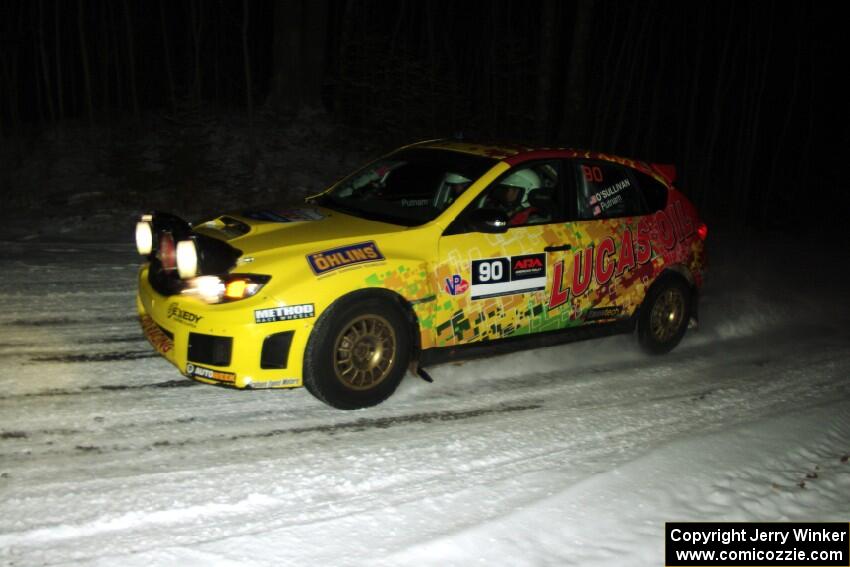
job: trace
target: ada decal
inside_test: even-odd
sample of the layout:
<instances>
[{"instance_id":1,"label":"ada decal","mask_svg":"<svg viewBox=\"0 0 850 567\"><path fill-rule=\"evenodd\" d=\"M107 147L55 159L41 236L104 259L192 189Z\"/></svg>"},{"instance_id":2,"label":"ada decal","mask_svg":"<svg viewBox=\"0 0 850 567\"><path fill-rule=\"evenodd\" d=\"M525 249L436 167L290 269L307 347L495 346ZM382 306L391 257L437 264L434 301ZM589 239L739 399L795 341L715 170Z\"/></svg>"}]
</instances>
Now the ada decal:
<instances>
[{"instance_id":1,"label":"ada decal","mask_svg":"<svg viewBox=\"0 0 850 567\"><path fill-rule=\"evenodd\" d=\"M471 296L473 300L544 290L546 286L546 258L544 253L472 261L472 277Z\"/></svg>"},{"instance_id":2,"label":"ada decal","mask_svg":"<svg viewBox=\"0 0 850 567\"><path fill-rule=\"evenodd\" d=\"M451 278L446 278L444 287L445 291L451 295L459 295L465 293L469 287L469 282L457 274L453 274Z\"/></svg>"},{"instance_id":3,"label":"ada decal","mask_svg":"<svg viewBox=\"0 0 850 567\"><path fill-rule=\"evenodd\" d=\"M263 323L293 320L298 319L311 318L315 316L315 311L314 304L303 304L254 310L255 323Z\"/></svg>"},{"instance_id":4,"label":"ada decal","mask_svg":"<svg viewBox=\"0 0 850 567\"><path fill-rule=\"evenodd\" d=\"M172 319L180 323L194 327L198 324L203 317L194 313L181 309L177 303L171 303L169 306L167 318Z\"/></svg>"},{"instance_id":5,"label":"ada decal","mask_svg":"<svg viewBox=\"0 0 850 567\"><path fill-rule=\"evenodd\" d=\"M296 222L321 220L325 218L321 212L315 209L307 208L300 208L296 209L290 209L278 211L261 210L244 212L243 216L250 219L273 222Z\"/></svg>"},{"instance_id":6,"label":"ada decal","mask_svg":"<svg viewBox=\"0 0 850 567\"><path fill-rule=\"evenodd\" d=\"M192 363L187 363L186 370L187 375L225 382L234 383L237 375L233 373L219 371L196 365Z\"/></svg>"},{"instance_id":7,"label":"ada decal","mask_svg":"<svg viewBox=\"0 0 850 567\"><path fill-rule=\"evenodd\" d=\"M385 259L373 241L361 243L335 248L307 255L306 259L315 275L320 275L338 269L357 264L379 261Z\"/></svg>"}]
</instances>

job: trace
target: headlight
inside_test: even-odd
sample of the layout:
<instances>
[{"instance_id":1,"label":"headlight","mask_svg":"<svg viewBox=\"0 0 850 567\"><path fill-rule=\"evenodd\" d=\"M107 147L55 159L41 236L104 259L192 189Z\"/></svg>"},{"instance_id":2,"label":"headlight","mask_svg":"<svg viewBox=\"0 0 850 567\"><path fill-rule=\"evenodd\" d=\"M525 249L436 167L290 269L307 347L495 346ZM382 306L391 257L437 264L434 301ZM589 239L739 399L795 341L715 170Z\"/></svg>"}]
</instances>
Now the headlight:
<instances>
[{"instance_id":1,"label":"headlight","mask_svg":"<svg viewBox=\"0 0 850 567\"><path fill-rule=\"evenodd\" d=\"M153 234L151 224L144 220L143 220L136 223L135 237L137 249L140 255L146 256L151 253L153 244Z\"/></svg>"},{"instance_id":2,"label":"headlight","mask_svg":"<svg viewBox=\"0 0 850 567\"><path fill-rule=\"evenodd\" d=\"M176 261L179 276L184 279L193 277L197 274L198 264L198 255L196 246L194 241L190 240L184 240L177 243L176 254Z\"/></svg>"},{"instance_id":3,"label":"headlight","mask_svg":"<svg viewBox=\"0 0 850 567\"><path fill-rule=\"evenodd\" d=\"M233 274L222 277L216 276L200 276L188 280L186 288L181 293L198 297L208 303L219 303L244 299L255 295L271 278L265 275L247 274Z\"/></svg>"}]
</instances>

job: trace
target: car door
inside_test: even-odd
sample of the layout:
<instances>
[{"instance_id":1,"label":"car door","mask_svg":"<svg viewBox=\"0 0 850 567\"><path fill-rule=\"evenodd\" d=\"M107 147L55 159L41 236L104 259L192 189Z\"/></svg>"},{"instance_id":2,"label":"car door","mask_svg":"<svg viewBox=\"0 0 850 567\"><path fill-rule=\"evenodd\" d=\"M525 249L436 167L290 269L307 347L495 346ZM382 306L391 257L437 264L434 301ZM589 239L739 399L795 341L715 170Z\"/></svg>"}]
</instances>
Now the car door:
<instances>
[{"instance_id":1,"label":"car door","mask_svg":"<svg viewBox=\"0 0 850 567\"><path fill-rule=\"evenodd\" d=\"M631 316L640 304L651 281L653 272L651 248L646 224L642 222L646 208L630 168L616 163L602 160L575 159L564 162L564 176L572 179L569 212L572 220L566 224L573 246L563 259L556 262L552 269L554 282L547 306L551 316L560 312L569 313L569 325L614 321Z\"/></svg>"},{"instance_id":2,"label":"car door","mask_svg":"<svg viewBox=\"0 0 850 567\"><path fill-rule=\"evenodd\" d=\"M562 175L561 160L542 160L518 165L507 171L481 192L440 238L438 250L437 279L439 286L433 320L437 346L451 346L559 329L562 325L563 309L550 318L547 306L552 287L552 262L570 248L570 234L564 230L566 195ZM509 225L501 234L475 231L467 221L477 212L503 212ZM509 203L505 197L513 192L511 183L521 184L523 191Z\"/></svg>"}]
</instances>

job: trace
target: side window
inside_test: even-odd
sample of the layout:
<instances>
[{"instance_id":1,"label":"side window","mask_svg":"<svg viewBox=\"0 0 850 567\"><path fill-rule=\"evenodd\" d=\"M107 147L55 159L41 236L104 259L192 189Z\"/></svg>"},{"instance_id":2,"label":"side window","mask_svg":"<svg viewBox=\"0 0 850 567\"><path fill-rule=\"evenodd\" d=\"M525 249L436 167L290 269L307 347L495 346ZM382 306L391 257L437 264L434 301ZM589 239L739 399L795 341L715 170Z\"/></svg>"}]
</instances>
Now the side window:
<instances>
[{"instance_id":1,"label":"side window","mask_svg":"<svg viewBox=\"0 0 850 567\"><path fill-rule=\"evenodd\" d=\"M508 171L482 192L470 208L487 208L503 210L508 218L510 227L529 226L564 221L564 195L560 161L553 160L523 164Z\"/></svg>"},{"instance_id":2,"label":"side window","mask_svg":"<svg viewBox=\"0 0 850 567\"><path fill-rule=\"evenodd\" d=\"M575 161L573 164L576 182L576 211L578 220L588 220L634 216L643 214L643 208L638 191L627 170L621 166L606 162L584 161Z\"/></svg>"},{"instance_id":3,"label":"side window","mask_svg":"<svg viewBox=\"0 0 850 567\"><path fill-rule=\"evenodd\" d=\"M668 196L668 189L664 184L651 176L637 170L633 170L632 172L638 184L644 200L648 207L648 212L655 212L666 208Z\"/></svg>"}]
</instances>

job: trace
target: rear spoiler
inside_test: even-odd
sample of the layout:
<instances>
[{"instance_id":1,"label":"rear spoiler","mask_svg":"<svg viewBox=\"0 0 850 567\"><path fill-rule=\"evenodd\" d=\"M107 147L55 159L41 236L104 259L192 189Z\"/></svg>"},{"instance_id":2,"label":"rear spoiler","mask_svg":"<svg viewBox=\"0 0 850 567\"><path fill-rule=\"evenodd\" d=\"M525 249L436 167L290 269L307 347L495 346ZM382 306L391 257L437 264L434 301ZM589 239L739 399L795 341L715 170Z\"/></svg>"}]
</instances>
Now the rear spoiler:
<instances>
[{"instance_id":1,"label":"rear spoiler","mask_svg":"<svg viewBox=\"0 0 850 567\"><path fill-rule=\"evenodd\" d=\"M675 164L662 164L652 163L650 165L653 170L665 179L668 183L673 184L676 180L677 175L676 168Z\"/></svg>"}]
</instances>

